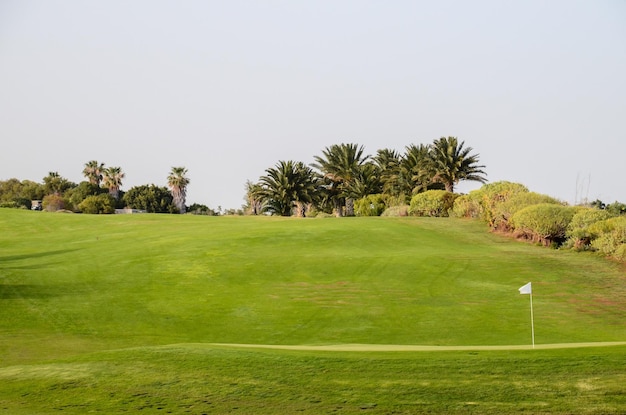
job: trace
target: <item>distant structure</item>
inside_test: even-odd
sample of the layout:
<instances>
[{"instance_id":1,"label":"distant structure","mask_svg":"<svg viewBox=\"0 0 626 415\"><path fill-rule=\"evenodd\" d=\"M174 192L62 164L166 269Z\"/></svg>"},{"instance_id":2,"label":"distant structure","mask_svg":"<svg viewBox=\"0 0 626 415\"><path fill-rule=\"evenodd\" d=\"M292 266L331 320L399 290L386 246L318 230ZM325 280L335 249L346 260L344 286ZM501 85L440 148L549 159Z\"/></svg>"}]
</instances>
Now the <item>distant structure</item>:
<instances>
[{"instance_id":1,"label":"distant structure","mask_svg":"<svg viewBox=\"0 0 626 415\"><path fill-rule=\"evenodd\" d=\"M125 208L123 209L115 209L115 214L133 214L146 213L146 211L145 210L133 209L129 208Z\"/></svg>"}]
</instances>

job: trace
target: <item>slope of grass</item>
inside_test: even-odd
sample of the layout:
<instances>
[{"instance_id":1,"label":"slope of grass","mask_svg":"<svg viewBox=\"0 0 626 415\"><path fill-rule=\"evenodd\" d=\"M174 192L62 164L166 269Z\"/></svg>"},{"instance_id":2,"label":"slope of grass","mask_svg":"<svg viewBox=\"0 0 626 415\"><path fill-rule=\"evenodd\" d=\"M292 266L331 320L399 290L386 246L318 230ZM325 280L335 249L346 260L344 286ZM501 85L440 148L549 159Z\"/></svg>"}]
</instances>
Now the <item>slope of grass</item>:
<instances>
[{"instance_id":1,"label":"slope of grass","mask_svg":"<svg viewBox=\"0 0 626 415\"><path fill-rule=\"evenodd\" d=\"M312 219L154 215L102 216L51 214L0 209L0 379L0 408L40 413L57 401L70 414L86 409L104 411L138 410L142 400L179 413L223 413L237 410L243 413L279 413L280 406L310 413L368 410L378 412L489 413L523 411L531 413L617 413L626 410L618 385L624 382L624 347L587 350L486 352L450 352L394 354L317 354L313 352L232 350L213 346L164 346L188 343L229 343L315 345L351 343L448 346L530 344L529 298L518 294L517 288L532 280L537 343L626 341L625 267L591 255L548 250L488 234L481 223L449 219L385 218ZM312 378L319 379L311 390L296 392L299 387L307 388ZM211 395L211 406L198 401L203 394ZM506 387L528 395L506 395ZM530 376L541 369L545 371L536 381ZM189 402L178 396L183 391L189 391ZM563 368L570 368L576 375L568 378ZM555 393L545 392L551 383Z\"/></svg>"}]
</instances>

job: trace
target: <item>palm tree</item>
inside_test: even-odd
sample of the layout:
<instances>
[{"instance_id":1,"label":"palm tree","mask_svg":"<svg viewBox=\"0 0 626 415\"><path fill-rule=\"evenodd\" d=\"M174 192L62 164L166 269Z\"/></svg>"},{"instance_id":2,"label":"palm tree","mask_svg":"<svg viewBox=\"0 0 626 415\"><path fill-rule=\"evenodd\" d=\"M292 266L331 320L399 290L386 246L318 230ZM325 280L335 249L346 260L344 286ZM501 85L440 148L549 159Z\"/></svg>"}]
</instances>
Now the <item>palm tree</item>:
<instances>
[{"instance_id":1,"label":"palm tree","mask_svg":"<svg viewBox=\"0 0 626 415\"><path fill-rule=\"evenodd\" d=\"M385 194L396 197L404 194L406 188L401 171L401 166L402 156L394 150L390 149L377 150L377 153L373 160L377 167L378 173L382 187L382 192Z\"/></svg>"},{"instance_id":2,"label":"palm tree","mask_svg":"<svg viewBox=\"0 0 626 415\"><path fill-rule=\"evenodd\" d=\"M442 137L434 141L430 150L430 157L434 173L433 182L442 183L445 187L446 191L453 192L456 184L462 180L477 181L483 183L487 181L485 176L484 165L478 165L479 156L476 154L470 154L472 147L463 148L464 142L459 143L456 137Z\"/></svg>"},{"instance_id":3,"label":"palm tree","mask_svg":"<svg viewBox=\"0 0 626 415\"><path fill-rule=\"evenodd\" d=\"M186 176L187 172L188 172L186 168L182 167L172 167L171 171L167 179L168 181L168 185L170 188L173 199L174 204L178 209L181 214L186 212L185 204L186 194L186 189L190 181Z\"/></svg>"},{"instance_id":4,"label":"palm tree","mask_svg":"<svg viewBox=\"0 0 626 415\"><path fill-rule=\"evenodd\" d=\"M344 207L346 215L350 216L354 216L353 199L346 194L346 188L354 179L358 174L361 167L370 157L363 155L364 148L355 144L342 144L329 146L323 152L323 156L314 156L316 162L310 165L319 170L327 182L325 186L329 189L335 201L335 210L337 216L342 216Z\"/></svg>"},{"instance_id":5,"label":"palm tree","mask_svg":"<svg viewBox=\"0 0 626 415\"><path fill-rule=\"evenodd\" d=\"M119 197L119 191L122 184L122 179L126 176L122 171L121 167L110 167L108 168L104 168L103 172L103 185L109 189L109 194L117 200Z\"/></svg>"},{"instance_id":6,"label":"palm tree","mask_svg":"<svg viewBox=\"0 0 626 415\"><path fill-rule=\"evenodd\" d=\"M401 163L401 173L406 184L405 191L409 197L413 194L428 190L433 181L435 173L430 153L431 149L429 145L421 144L417 146L412 144L406 147L405 153Z\"/></svg>"},{"instance_id":7,"label":"palm tree","mask_svg":"<svg viewBox=\"0 0 626 415\"><path fill-rule=\"evenodd\" d=\"M380 176L380 172L377 165L371 162L369 162L360 166L360 167L352 181L351 181L346 184L344 192L347 197L355 200L360 199L369 195L378 194L382 193L382 184Z\"/></svg>"},{"instance_id":8,"label":"palm tree","mask_svg":"<svg viewBox=\"0 0 626 415\"><path fill-rule=\"evenodd\" d=\"M274 214L285 216L290 216L296 207L296 216L303 217L306 215L307 206L315 200L316 194L316 178L314 172L302 162L286 161L279 161L275 167L266 169L267 175L261 177L259 183L262 188L261 193L268 211Z\"/></svg>"},{"instance_id":9,"label":"palm tree","mask_svg":"<svg viewBox=\"0 0 626 415\"><path fill-rule=\"evenodd\" d=\"M76 186L76 185L60 175L57 171L53 172L49 172L47 176L43 178L44 184L44 191L47 196L52 194L57 195L63 194L67 190L72 188Z\"/></svg>"},{"instance_id":10,"label":"palm tree","mask_svg":"<svg viewBox=\"0 0 626 415\"><path fill-rule=\"evenodd\" d=\"M263 187L258 183L254 183L248 180L246 183L246 196L247 206L246 210L253 215L258 215L262 213L263 207Z\"/></svg>"},{"instance_id":11,"label":"palm tree","mask_svg":"<svg viewBox=\"0 0 626 415\"><path fill-rule=\"evenodd\" d=\"M91 183L100 186L100 182L103 180L104 163L100 163L94 160L88 162L84 164L83 174L87 179Z\"/></svg>"}]
</instances>

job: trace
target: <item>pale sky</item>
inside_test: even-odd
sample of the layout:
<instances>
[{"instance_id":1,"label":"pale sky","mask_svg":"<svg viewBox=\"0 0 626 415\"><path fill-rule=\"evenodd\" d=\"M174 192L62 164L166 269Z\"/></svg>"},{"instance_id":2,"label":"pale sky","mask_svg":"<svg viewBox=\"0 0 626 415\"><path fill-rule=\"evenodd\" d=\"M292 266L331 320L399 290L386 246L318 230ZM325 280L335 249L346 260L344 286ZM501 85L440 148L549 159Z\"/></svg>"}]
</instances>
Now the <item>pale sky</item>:
<instances>
[{"instance_id":1,"label":"pale sky","mask_svg":"<svg viewBox=\"0 0 626 415\"><path fill-rule=\"evenodd\" d=\"M91 159L124 169L123 191L142 184L164 185L172 165L189 168L188 204L201 203L213 208L239 208L244 202L246 180L255 181L281 159L312 163L331 144L358 143L370 154L387 147L403 152L406 145L428 143L442 136L456 136L480 155L490 182L505 180L522 183L532 190L572 203L582 199L626 202L626 0L425 1L305 0L265 1L164 1L0 0L0 181L13 177L41 182L50 170L79 183L84 164ZM459 185L460 192L478 188L481 184Z\"/></svg>"}]
</instances>

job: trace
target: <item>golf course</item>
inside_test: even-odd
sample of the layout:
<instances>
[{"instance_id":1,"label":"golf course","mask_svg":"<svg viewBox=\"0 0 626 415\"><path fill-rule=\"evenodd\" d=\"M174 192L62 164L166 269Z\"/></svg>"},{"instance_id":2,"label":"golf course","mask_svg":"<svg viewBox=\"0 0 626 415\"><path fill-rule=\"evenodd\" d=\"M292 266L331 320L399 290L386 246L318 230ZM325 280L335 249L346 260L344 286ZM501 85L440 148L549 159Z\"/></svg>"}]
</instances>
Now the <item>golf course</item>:
<instances>
[{"instance_id":1,"label":"golf course","mask_svg":"<svg viewBox=\"0 0 626 415\"><path fill-rule=\"evenodd\" d=\"M626 265L589 252L550 249L491 232L482 221L453 218L384 217L307 218L264 216L209 216L157 214L103 215L68 214L0 208L0 413L17 414L149 413L210 414L626 414ZM520 295L518 288L532 281L534 342L532 346L530 295Z\"/></svg>"}]
</instances>

